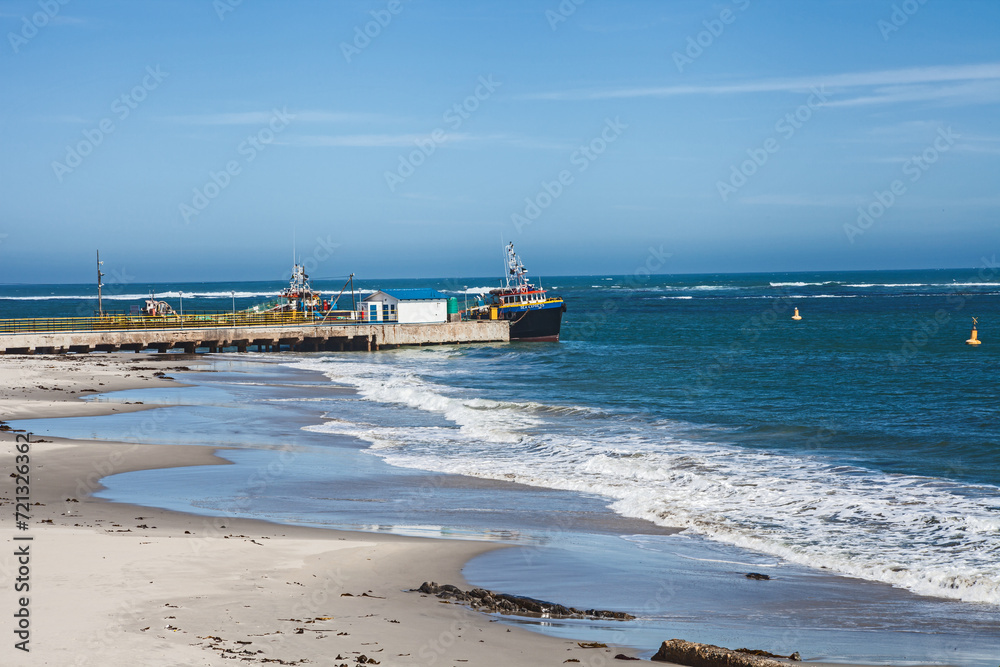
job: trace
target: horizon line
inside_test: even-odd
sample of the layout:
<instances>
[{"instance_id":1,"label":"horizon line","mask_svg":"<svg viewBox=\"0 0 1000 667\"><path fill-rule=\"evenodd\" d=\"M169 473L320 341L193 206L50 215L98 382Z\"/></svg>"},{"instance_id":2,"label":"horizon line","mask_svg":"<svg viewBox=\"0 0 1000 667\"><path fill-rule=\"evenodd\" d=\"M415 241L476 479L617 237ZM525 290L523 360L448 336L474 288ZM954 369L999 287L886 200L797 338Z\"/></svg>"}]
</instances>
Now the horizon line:
<instances>
[{"instance_id":1,"label":"horizon line","mask_svg":"<svg viewBox=\"0 0 1000 667\"><path fill-rule=\"evenodd\" d=\"M972 271L981 268L976 266L967 267L914 267L898 269L832 269L810 270L742 271L735 272L701 271L662 273L650 273L649 276L736 275L816 274L837 273L911 272L916 271ZM246 283L285 282L285 279L264 279L193 281L161 280L149 281L133 281L127 284L139 286L142 282L156 284L177 283L181 284L198 283ZM633 274L625 273L603 272L588 274L560 274L542 275L537 278L551 279L564 278L587 278L600 276L627 277ZM402 280L417 280L440 281L456 280L456 277L402 277L390 278L384 277L360 278L355 274L355 281ZM93 281L85 282L31 283L0 283L0 287L16 287L71 285L94 285ZM463 280L481 279L486 281L503 279L493 276L458 276ZM313 281L341 280L346 277L331 277L309 278ZM118 285L123 283L106 283Z\"/></svg>"}]
</instances>

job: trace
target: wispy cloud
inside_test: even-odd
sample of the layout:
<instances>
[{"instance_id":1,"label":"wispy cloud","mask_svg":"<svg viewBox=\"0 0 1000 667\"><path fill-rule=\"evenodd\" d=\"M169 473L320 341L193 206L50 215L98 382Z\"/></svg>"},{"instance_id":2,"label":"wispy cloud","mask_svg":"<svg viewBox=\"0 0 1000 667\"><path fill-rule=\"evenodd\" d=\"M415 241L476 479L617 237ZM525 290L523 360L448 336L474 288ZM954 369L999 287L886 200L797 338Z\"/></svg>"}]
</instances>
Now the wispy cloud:
<instances>
[{"instance_id":1,"label":"wispy cloud","mask_svg":"<svg viewBox=\"0 0 1000 667\"><path fill-rule=\"evenodd\" d=\"M776 206L781 207L853 208L869 201L866 197L849 194L763 194L740 198L738 202L748 205ZM908 207L939 207L943 209L958 207L995 207L1000 205L1000 197L989 195L981 197L964 197L946 198L924 197L914 195L899 200L895 206Z\"/></svg>"},{"instance_id":2,"label":"wispy cloud","mask_svg":"<svg viewBox=\"0 0 1000 667\"><path fill-rule=\"evenodd\" d=\"M788 207L792 206L805 207L851 207L863 202L863 198L856 195L816 195L794 194L763 194L754 196L745 197L738 199L742 203L752 205L763 205Z\"/></svg>"},{"instance_id":3,"label":"wispy cloud","mask_svg":"<svg viewBox=\"0 0 1000 667\"><path fill-rule=\"evenodd\" d=\"M473 135L473 134L442 131L444 139L433 139L431 132L350 133L338 134L302 134L294 136L286 136L276 143L283 145L314 147L357 147L368 148L401 147L413 148L419 142L433 141L437 144L494 143L520 148L548 150L571 150L575 146L573 142L502 133ZM162 116L160 120L181 125L196 126L265 126L274 116L274 110L195 114ZM289 114L296 125L307 123L326 124L400 124L401 118L377 113L362 113L309 110L298 111L288 110Z\"/></svg>"},{"instance_id":4,"label":"wispy cloud","mask_svg":"<svg viewBox=\"0 0 1000 667\"><path fill-rule=\"evenodd\" d=\"M613 99L707 95L730 95L775 92L802 93L817 87L824 87L835 92L850 93L851 97L829 102L841 106L894 103L924 100L978 102L1000 100L1000 62L968 65L936 66L794 77L757 79L726 83L557 91L522 95L522 99L579 101Z\"/></svg>"},{"instance_id":5,"label":"wispy cloud","mask_svg":"<svg viewBox=\"0 0 1000 667\"><path fill-rule=\"evenodd\" d=\"M611 207L618 210L631 211L643 212L658 211L663 210L658 207L634 204L618 204Z\"/></svg>"},{"instance_id":6,"label":"wispy cloud","mask_svg":"<svg viewBox=\"0 0 1000 667\"><path fill-rule=\"evenodd\" d=\"M971 138L964 139L955 145L955 150L960 152L973 153L992 155L1000 155L1000 140L993 138Z\"/></svg>"},{"instance_id":7,"label":"wispy cloud","mask_svg":"<svg viewBox=\"0 0 1000 667\"><path fill-rule=\"evenodd\" d=\"M925 147L928 141L933 139L939 129L951 126L947 121L910 121L894 125L875 128L868 133L865 143L871 143L872 139L888 140L895 143L901 143ZM953 148L957 152L1000 154L1000 136L994 136L961 132ZM869 162L895 162L902 163L911 158L902 156L897 157L869 158Z\"/></svg>"},{"instance_id":8,"label":"wispy cloud","mask_svg":"<svg viewBox=\"0 0 1000 667\"><path fill-rule=\"evenodd\" d=\"M663 17L659 17L650 21L607 23L580 23L580 29L587 32L604 33L610 33L640 31L656 27L665 23L678 23L677 18Z\"/></svg>"},{"instance_id":9,"label":"wispy cloud","mask_svg":"<svg viewBox=\"0 0 1000 667\"><path fill-rule=\"evenodd\" d=\"M909 141L919 138L924 138L928 133L932 133L946 123L939 119L924 119L920 120L909 120L886 125L880 125L869 128L864 134L862 141L869 142L874 138L881 140L896 140Z\"/></svg>"},{"instance_id":10,"label":"wispy cloud","mask_svg":"<svg viewBox=\"0 0 1000 667\"><path fill-rule=\"evenodd\" d=\"M865 157L857 159L856 161L861 163L880 164L903 164L912 158L909 157L897 156L890 156L886 157Z\"/></svg>"},{"instance_id":11,"label":"wispy cloud","mask_svg":"<svg viewBox=\"0 0 1000 667\"><path fill-rule=\"evenodd\" d=\"M50 18L50 23L54 25L83 25L88 23L87 19L60 14Z\"/></svg>"},{"instance_id":12,"label":"wispy cloud","mask_svg":"<svg viewBox=\"0 0 1000 667\"><path fill-rule=\"evenodd\" d=\"M83 124L89 121L81 116L69 114L60 114L58 115L48 115L42 116L37 119L42 122L74 124Z\"/></svg>"},{"instance_id":13,"label":"wispy cloud","mask_svg":"<svg viewBox=\"0 0 1000 667\"><path fill-rule=\"evenodd\" d=\"M439 203L474 203L476 199L466 196L458 196L460 197L451 196L447 197L422 193L402 193L398 196L402 198L418 201L425 201Z\"/></svg>"},{"instance_id":14,"label":"wispy cloud","mask_svg":"<svg viewBox=\"0 0 1000 667\"><path fill-rule=\"evenodd\" d=\"M163 116L163 120L180 124L221 126L230 125L256 125L265 124L273 118L274 114L273 110L259 111ZM387 117L381 114L321 111L313 110L289 111L295 123L343 123L384 121Z\"/></svg>"},{"instance_id":15,"label":"wispy cloud","mask_svg":"<svg viewBox=\"0 0 1000 667\"><path fill-rule=\"evenodd\" d=\"M572 149L573 144L507 134L478 134L447 132L435 139L431 133L385 133L326 135L301 135L285 137L280 143L287 145L311 147L346 147L379 148L389 147L404 148L414 148L420 143L431 141L436 144L501 144L519 148L564 150L568 147Z\"/></svg>"},{"instance_id":16,"label":"wispy cloud","mask_svg":"<svg viewBox=\"0 0 1000 667\"><path fill-rule=\"evenodd\" d=\"M1000 100L1000 78L971 81L957 85L926 85L876 87L871 93L843 100L833 100L827 103L830 107L849 107L882 104L931 101L947 105L960 104L988 103Z\"/></svg>"},{"instance_id":17,"label":"wispy cloud","mask_svg":"<svg viewBox=\"0 0 1000 667\"><path fill-rule=\"evenodd\" d=\"M58 25L82 25L88 23L86 19L79 17L68 16L61 14L56 14L48 18L47 24ZM7 12L0 12L0 19L19 19L30 18L31 14L19 14Z\"/></svg>"},{"instance_id":18,"label":"wispy cloud","mask_svg":"<svg viewBox=\"0 0 1000 667\"><path fill-rule=\"evenodd\" d=\"M427 134L350 134L348 135L303 135L288 137L282 142L288 145L319 147L414 147L418 141L431 141L431 135ZM472 135L452 133L446 135L444 140L434 143L452 143L472 140Z\"/></svg>"}]
</instances>

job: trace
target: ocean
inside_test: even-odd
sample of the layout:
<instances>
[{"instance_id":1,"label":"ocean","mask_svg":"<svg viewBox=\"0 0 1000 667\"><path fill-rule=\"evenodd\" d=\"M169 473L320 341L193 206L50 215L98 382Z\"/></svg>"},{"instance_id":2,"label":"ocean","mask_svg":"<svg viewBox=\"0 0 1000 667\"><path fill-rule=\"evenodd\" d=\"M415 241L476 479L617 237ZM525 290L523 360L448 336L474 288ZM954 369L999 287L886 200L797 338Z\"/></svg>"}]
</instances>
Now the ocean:
<instances>
[{"instance_id":1,"label":"ocean","mask_svg":"<svg viewBox=\"0 0 1000 667\"><path fill-rule=\"evenodd\" d=\"M614 607L642 613L633 629L556 622L537 629L565 636L603 637L653 648L668 630L687 630L687 639L766 644L783 649L791 630L804 657L992 665L1000 653L1000 363L1000 274L994 261L963 270L653 276L646 274L543 278L543 286L567 300L561 343L523 343L409 348L371 353L219 355L214 373L193 374L195 388L127 393L167 405L171 419L146 440L234 446L234 466L186 471L146 471L109 478L107 497L211 514L224 511L280 521L515 542L525 551L501 550L471 562L465 574L474 583L571 604ZM275 282L115 286L104 309L136 303L151 291L175 305L183 292L185 311L241 309L278 293ZM0 286L0 318L90 314L96 304L91 285ZM84 420L40 420L31 430L67 436L126 438L145 413ZM239 467L264 465L280 443L292 443L304 454L261 494L241 492ZM465 300L497 283L474 279L355 281L361 288L432 286ZM966 345L975 316L982 346ZM343 281L314 281L313 286L336 293ZM250 422L231 411L251 404L256 412ZM749 571L769 573L767 583L744 579ZM665 569L690 575L663 584Z\"/></svg>"}]
</instances>

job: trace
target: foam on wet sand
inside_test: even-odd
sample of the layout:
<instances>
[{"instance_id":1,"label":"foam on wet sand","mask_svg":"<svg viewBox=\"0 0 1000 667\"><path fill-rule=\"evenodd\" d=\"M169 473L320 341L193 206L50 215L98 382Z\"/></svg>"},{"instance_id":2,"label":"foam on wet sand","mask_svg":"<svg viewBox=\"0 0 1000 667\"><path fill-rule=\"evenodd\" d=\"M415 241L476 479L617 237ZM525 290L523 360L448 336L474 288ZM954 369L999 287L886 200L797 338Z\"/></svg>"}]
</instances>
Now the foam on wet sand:
<instances>
[{"instance_id":1,"label":"foam on wet sand","mask_svg":"<svg viewBox=\"0 0 1000 667\"><path fill-rule=\"evenodd\" d=\"M29 531L16 531L13 515L14 478L0 492L8 517L0 526L5 544L11 545L15 536L31 535L30 654L14 649L12 616L4 612L7 642L0 651L5 665L178 664L232 665L233 658L248 664L359 664L360 655L385 665L470 664L474 665L559 664L572 658L591 664L600 652L604 663L614 655L603 649L581 649L577 643L504 626L488 616L407 590L426 580L464 582L460 572L465 561L498 545L469 541L451 541L295 527L245 519L211 518L93 499L106 475L144 469L225 464L209 447L46 439L31 445L31 519ZM102 392L164 385L172 381L153 375L195 363L191 358L136 355L96 355L89 357L0 357L1 419L97 415L146 408L140 404L77 401L88 387ZM13 470L15 432L1 432L3 469ZM9 548L0 565L8 573L17 565ZM636 654L628 649L614 648L614 653Z\"/></svg>"}]
</instances>

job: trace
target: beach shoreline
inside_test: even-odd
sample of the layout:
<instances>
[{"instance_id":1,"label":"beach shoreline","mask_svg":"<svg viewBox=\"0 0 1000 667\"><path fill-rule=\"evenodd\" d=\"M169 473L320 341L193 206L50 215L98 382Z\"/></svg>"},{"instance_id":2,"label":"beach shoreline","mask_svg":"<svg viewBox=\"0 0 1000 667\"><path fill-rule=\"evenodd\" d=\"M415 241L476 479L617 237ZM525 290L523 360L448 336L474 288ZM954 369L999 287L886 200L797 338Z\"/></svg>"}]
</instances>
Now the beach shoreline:
<instances>
[{"instance_id":1,"label":"beach shoreline","mask_svg":"<svg viewBox=\"0 0 1000 667\"><path fill-rule=\"evenodd\" d=\"M610 632L579 626L580 633L563 636L542 632L530 619L497 617L410 590L429 580L471 588L463 572L474 559L518 544L475 539L446 539L282 523L236 516L240 507L212 515L107 499L101 496L103 478L127 472L226 466L240 472L240 464L228 459L226 445L154 444L169 414L118 390L193 387L170 377L170 373L211 371L223 357L109 354L86 357L0 357L0 379L8 389L2 404L29 431L32 417L59 422L59 417L97 417L137 411L118 439L98 435L80 440L45 435L31 443L32 487L30 530L20 534L11 518L0 529L9 546L27 534L31 540L31 654L14 649L14 639L0 651L6 665L54 664L229 664L233 658L249 663L356 665L362 656L386 665L456 665L559 664L606 665L618 655L649 658L666 636L629 642L628 624ZM0 431L5 468L13 466L15 431ZM513 595L523 594L516 577L496 590ZM94 401L78 401L88 387L110 395ZM16 564L11 552L0 560L0 570L13 574ZM464 485L499 484L488 480L450 476ZM268 387L311 388L310 382L277 383ZM602 524L585 522L573 530L602 530ZM0 503L13 507L13 494L2 489ZM595 639L608 646L582 648L581 644ZM624 520L624 526L641 533L645 529ZM650 524L650 533L673 534ZM9 638L17 621L8 617Z\"/></svg>"},{"instance_id":2,"label":"beach shoreline","mask_svg":"<svg viewBox=\"0 0 1000 667\"><path fill-rule=\"evenodd\" d=\"M49 437L30 443L31 517L28 531L17 531L12 515L0 528L6 544L30 535L29 653L16 649L12 639L0 650L5 664L28 665L145 664L228 664L233 657L252 663L283 660L283 664L356 664L361 654L385 664L555 664L574 658L585 664L605 663L614 653L637 654L628 648L582 649L575 643L504 625L487 615L408 591L429 580L465 585L461 567L473 557L500 546L493 543L416 538L274 524L252 519L202 516L108 501L94 497L104 476L132 471L173 467L230 464L215 454L219 447L77 441ZM169 373L191 362L176 355L151 358L145 355L95 355L91 357L6 357L0 360L0 379L8 389L3 400L4 419L96 415L146 409L142 404L76 401L86 387L106 391L181 385L153 373ZM0 432L4 469L13 469L16 431ZM0 496L13 514L14 478ZM0 565L9 574L18 568L10 548ZM16 620L6 613L6 636L13 638ZM12 593L8 605L18 604Z\"/></svg>"}]
</instances>

